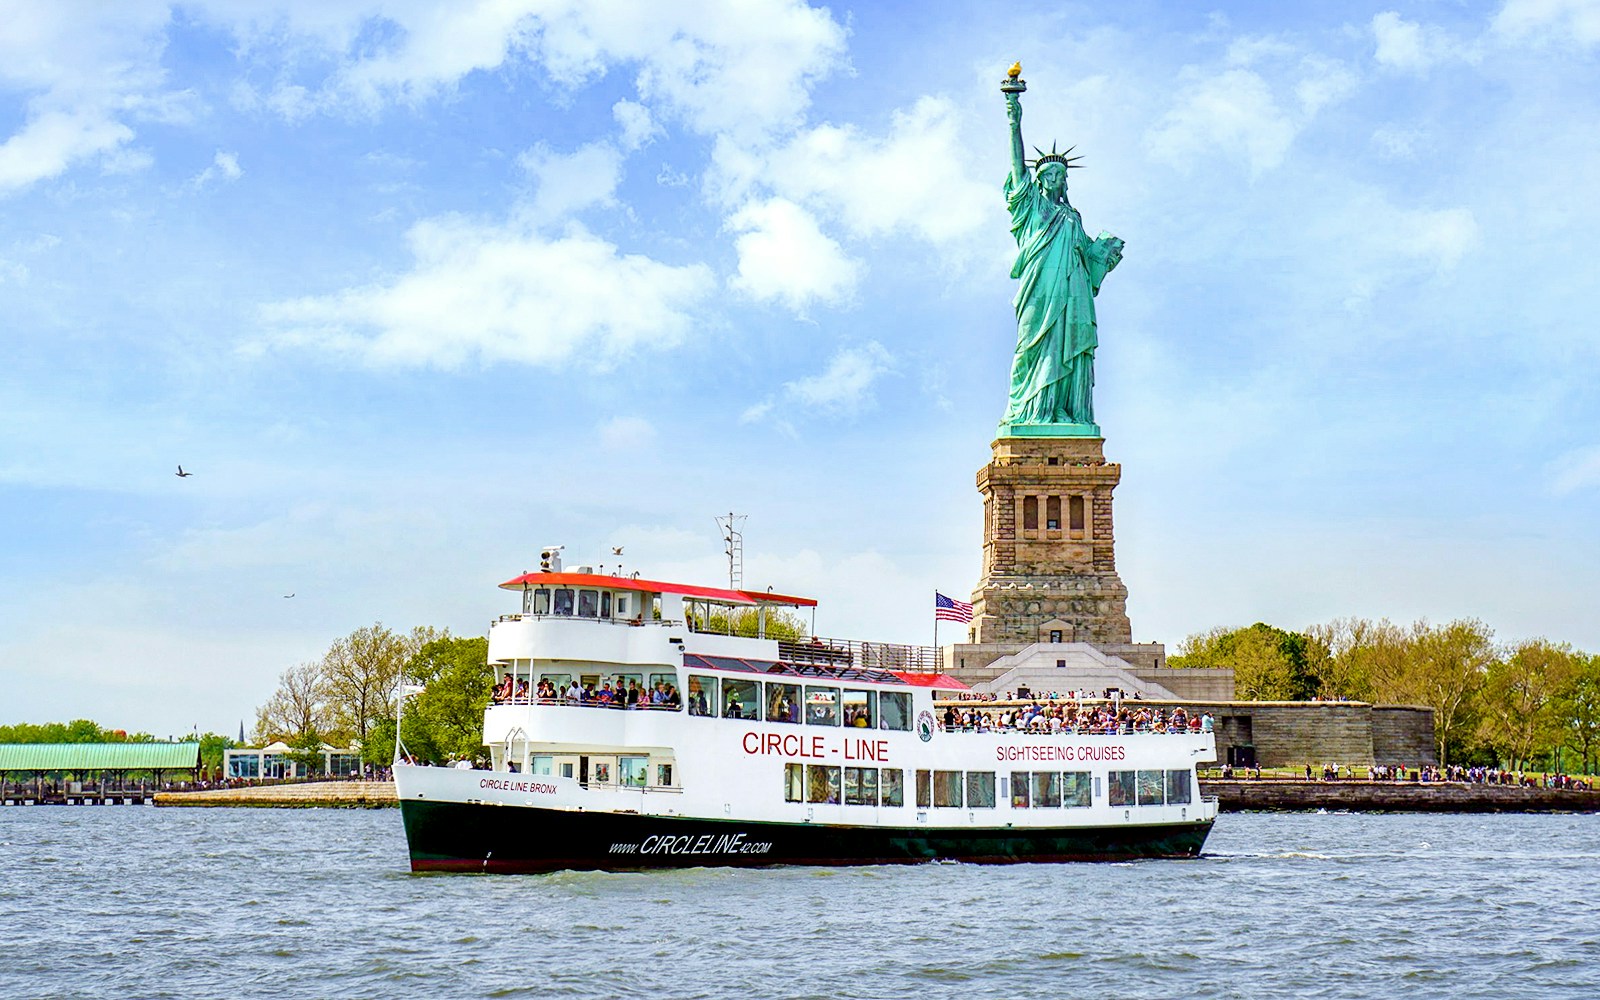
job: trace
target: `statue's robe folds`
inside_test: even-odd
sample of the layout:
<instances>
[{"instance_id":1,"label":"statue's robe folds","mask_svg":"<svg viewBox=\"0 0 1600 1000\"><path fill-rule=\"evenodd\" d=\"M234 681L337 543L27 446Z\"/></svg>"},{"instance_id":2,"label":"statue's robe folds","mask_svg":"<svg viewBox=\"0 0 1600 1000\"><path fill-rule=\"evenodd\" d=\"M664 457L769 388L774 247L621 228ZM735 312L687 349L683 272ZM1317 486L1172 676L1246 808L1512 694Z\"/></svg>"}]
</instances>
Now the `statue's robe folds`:
<instances>
[{"instance_id":1,"label":"statue's robe folds","mask_svg":"<svg viewBox=\"0 0 1600 1000\"><path fill-rule=\"evenodd\" d=\"M1068 204L1051 202L1030 178L1007 177L1005 188L1018 253L1010 276L1021 281L1014 303L1019 327L1005 424L1092 423L1093 354L1098 344L1094 297L1104 277L1117 263L1108 240L1090 240L1084 232L1079 213Z\"/></svg>"}]
</instances>

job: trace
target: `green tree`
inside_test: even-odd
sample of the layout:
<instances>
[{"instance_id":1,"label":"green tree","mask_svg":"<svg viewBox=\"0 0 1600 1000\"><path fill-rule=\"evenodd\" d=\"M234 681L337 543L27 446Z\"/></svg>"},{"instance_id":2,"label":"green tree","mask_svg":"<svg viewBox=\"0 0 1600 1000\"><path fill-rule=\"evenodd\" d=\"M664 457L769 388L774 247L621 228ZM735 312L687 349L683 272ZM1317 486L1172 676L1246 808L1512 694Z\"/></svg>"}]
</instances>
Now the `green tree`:
<instances>
[{"instance_id":1,"label":"green tree","mask_svg":"<svg viewBox=\"0 0 1600 1000\"><path fill-rule=\"evenodd\" d=\"M379 767L388 767L394 759L396 726L395 718L376 719L369 728L366 739L361 746L361 758L363 762Z\"/></svg>"},{"instance_id":2,"label":"green tree","mask_svg":"<svg viewBox=\"0 0 1600 1000\"><path fill-rule=\"evenodd\" d=\"M291 749L283 755L298 765L302 775L315 776L323 771L326 762L322 753L325 741L320 733L313 727L294 735L287 743Z\"/></svg>"},{"instance_id":3,"label":"green tree","mask_svg":"<svg viewBox=\"0 0 1600 1000\"><path fill-rule=\"evenodd\" d=\"M221 768L224 758L224 751L234 748L238 745L232 738L209 732L200 737L200 755L202 767L213 770Z\"/></svg>"},{"instance_id":4,"label":"green tree","mask_svg":"<svg viewBox=\"0 0 1600 1000\"><path fill-rule=\"evenodd\" d=\"M1578 653L1574 659L1574 670L1557 696L1557 723L1562 735L1562 744L1578 752L1585 774L1594 773L1596 762L1595 752L1600 748L1600 655L1588 656Z\"/></svg>"},{"instance_id":5,"label":"green tree","mask_svg":"<svg viewBox=\"0 0 1600 1000\"><path fill-rule=\"evenodd\" d=\"M1440 763L1448 763L1467 752L1481 714L1480 695L1490 666L1496 659L1492 630L1478 620L1462 619L1436 628L1421 620L1412 626L1397 677L1380 678L1378 694L1385 702L1428 706L1434 710L1435 737Z\"/></svg>"},{"instance_id":6,"label":"green tree","mask_svg":"<svg viewBox=\"0 0 1600 1000\"><path fill-rule=\"evenodd\" d=\"M256 739L262 743L278 740L293 744L309 733L319 734L328 728L329 715L326 686L320 662L304 662L284 671L280 678L279 687L264 705L257 709Z\"/></svg>"},{"instance_id":7,"label":"green tree","mask_svg":"<svg viewBox=\"0 0 1600 1000\"><path fill-rule=\"evenodd\" d=\"M324 656L320 665L326 702L329 734L342 741L365 744L370 726L377 720L391 717L395 714L394 692L401 668L421 647L439 636L433 628L415 628L408 634L396 633L379 623L358 629L335 641Z\"/></svg>"},{"instance_id":8,"label":"green tree","mask_svg":"<svg viewBox=\"0 0 1600 1000\"><path fill-rule=\"evenodd\" d=\"M1288 631L1259 622L1249 627L1237 629L1218 628L1186 638L1179 646L1179 654L1168 661L1170 666L1180 668L1206 668L1227 667L1233 669L1236 695L1245 700L1308 700L1318 695L1317 664L1327 655L1325 646L1312 636Z\"/></svg>"},{"instance_id":9,"label":"green tree","mask_svg":"<svg viewBox=\"0 0 1600 1000\"><path fill-rule=\"evenodd\" d=\"M451 759L472 759L482 752L484 713L492 696L495 674L487 663L487 639L483 637L463 638L443 637L427 643L405 664L405 683L422 684L425 690L409 699L400 729L401 741L414 757L441 763Z\"/></svg>"},{"instance_id":10,"label":"green tree","mask_svg":"<svg viewBox=\"0 0 1600 1000\"><path fill-rule=\"evenodd\" d=\"M1308 635L1327 652L1316 665L1322 697L1367 702L1380 701L1379 690L1402 673L1409 641L1406 631L1385 619L1375 622L1366 619L1344 618L1308 629Z\"/></svg>"},{"instance_id":11,"label":"green tree","mask_svg":"<svg viewBox=\"0 0 1600 1000\"><path fill-rule=\"evenodd\" d=\"M1485 743L1495 750L1498 760L1518 770L1529 766L1535 758L1546 756L1561 742L1559 694L1568 688L1577 668L1578 657L1568 646L1558 646L1540 638L1521 642L1487 666L1482 694L1482 733Z\"/></svg>"},{"instance_id":12,"label":"green tree","mask_svg":"<svg viewBox=\"0 0 1600 1000\"><path fill-rule=\"evenodd\" d=\"M712 612L707 627L708 631L719 634L728 634L746 637L757 637L760 633L760 611L756 608L749 607ZM802 616L780 608L768 608L765 613L765 638L795 642L807 634L808 627Z\"/></svg>"}]
</instances>

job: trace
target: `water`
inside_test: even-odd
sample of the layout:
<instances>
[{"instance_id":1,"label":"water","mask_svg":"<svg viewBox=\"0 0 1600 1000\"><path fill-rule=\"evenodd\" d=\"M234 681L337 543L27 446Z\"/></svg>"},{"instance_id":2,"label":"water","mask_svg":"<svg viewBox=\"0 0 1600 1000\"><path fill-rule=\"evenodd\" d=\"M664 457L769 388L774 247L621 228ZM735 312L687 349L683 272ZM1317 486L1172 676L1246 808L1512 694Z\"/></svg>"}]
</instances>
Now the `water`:
<instances>
[{"instance_id":1,"label":"water","mask_svg":"<svg viewBox=\"0 0 1600 1000\"><path fill-rule=\"evenodd\" d=\"M1595 902L1600 816L1223 815L1199 861L1100 865L731 870L503 877L407 874L398 811L34 807L0 809L0 997L998 997L1599 997L1600 908Z\"/></svg>"}]
</instances>

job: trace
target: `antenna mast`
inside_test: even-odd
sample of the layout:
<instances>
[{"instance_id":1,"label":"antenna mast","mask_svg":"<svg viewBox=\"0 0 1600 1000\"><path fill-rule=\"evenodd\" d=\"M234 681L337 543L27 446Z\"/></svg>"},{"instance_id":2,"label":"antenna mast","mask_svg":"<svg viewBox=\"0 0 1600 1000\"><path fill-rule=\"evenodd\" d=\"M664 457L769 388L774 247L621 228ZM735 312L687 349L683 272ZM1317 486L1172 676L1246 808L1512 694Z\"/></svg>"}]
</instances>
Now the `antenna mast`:
<instances>
[{"instance_id":1,"label":"antenna mast","mask_svg":"<svg viewBox=\"0 0 1600 1000\"><path fill-rule=\"evenodd\" d=\"M743 535L738 529L749 515L737 515L731 512L727 515L714 518L722 532L729 565L729 588L735 590L741 589L743 584Z\"/></svg>"}]
</instances>

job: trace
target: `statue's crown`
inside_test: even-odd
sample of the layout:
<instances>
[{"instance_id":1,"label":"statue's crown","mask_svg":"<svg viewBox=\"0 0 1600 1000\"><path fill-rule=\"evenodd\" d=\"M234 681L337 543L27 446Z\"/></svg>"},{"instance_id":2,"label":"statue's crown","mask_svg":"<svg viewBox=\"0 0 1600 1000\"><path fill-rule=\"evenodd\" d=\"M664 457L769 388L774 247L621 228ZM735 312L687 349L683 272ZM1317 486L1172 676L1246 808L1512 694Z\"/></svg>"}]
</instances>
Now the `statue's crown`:
<instances>
[{"instance_id":1,"label":"statue's crown","mask_svg":"<svg viewBox=\"0 0 1600 1000\"><path fill-rule=\"evenodd\" d=\"M1058 153L1054 142L1050 153L1045 153L1036 146L1035 150L1040 155L1030 163L1036 170L1049 163L1059 163L1066 169L1080 169L1081 165L1075 161L1082 160L1082 156L1068 156L1076 148L1074 146Z\"/></svg>"}]
</instances>

